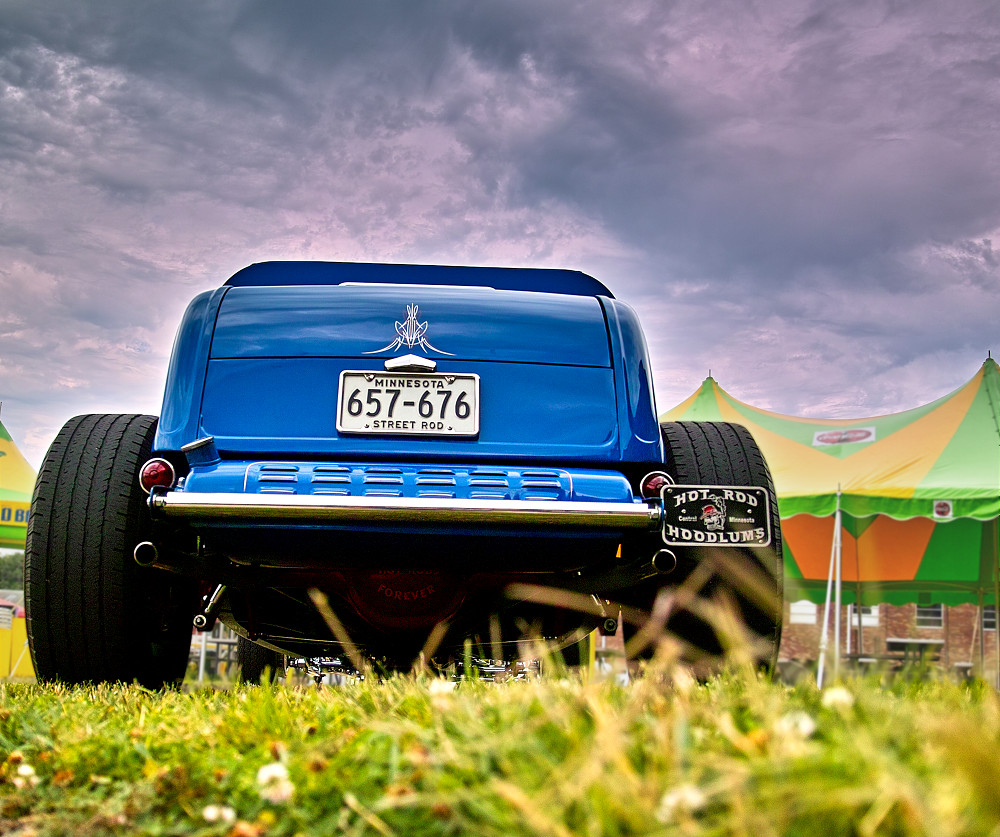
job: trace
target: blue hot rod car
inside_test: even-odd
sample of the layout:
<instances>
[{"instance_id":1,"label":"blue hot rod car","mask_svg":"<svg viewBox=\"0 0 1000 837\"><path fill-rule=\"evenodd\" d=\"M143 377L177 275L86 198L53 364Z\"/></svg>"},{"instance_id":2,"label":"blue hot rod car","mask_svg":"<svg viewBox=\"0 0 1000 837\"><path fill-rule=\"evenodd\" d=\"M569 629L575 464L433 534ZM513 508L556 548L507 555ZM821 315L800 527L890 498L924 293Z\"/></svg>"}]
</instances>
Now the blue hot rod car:
<instances>
[{"instance_id":1,"label":"blue hot rod car","mask_svg":"<svg viewBox=\"0 0 1000 837\"><path fill-rule=\"evenodd\" d=\"M773 664L780 634L781 550L777 506L766 464L746 429L728 423L658 423L645 341L635 314L596 279L575 271L310 262L271 262L252 265L192 301L180 325L170 363L161 415L84 415L70 420L54 440L39 474L31 509L26 556L26 617L35 669L42 680L172 682L184 674L192 633L222 620L237 633L244 672L252 677L284 655L300 661L376 659L391 667L406 666L423 650L445 660L470 636L492 647L519 638L526 627L565 646L595 628L640 639L647 615L685 641L690 653L719 654L724 646L695 596L659 596L661 590L687 589L735 603L759 661Z\"/></svg>"}]
</instances>

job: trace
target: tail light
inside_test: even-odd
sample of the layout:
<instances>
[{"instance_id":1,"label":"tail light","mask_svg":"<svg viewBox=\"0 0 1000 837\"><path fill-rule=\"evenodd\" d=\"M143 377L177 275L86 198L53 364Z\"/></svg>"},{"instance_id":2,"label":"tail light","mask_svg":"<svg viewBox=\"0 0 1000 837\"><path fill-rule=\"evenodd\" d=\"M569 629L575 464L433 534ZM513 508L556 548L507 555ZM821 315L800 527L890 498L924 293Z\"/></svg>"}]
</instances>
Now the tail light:
<instances>
[{"instance_id":1,"label":"tail light","mask_svg":"<svg viewBox=\"0 0 1000 837\"><path fill-rule=\"evenodd\" d=\"M170 490L176 483L176 473L171 463L163 458L153 458L146 462L142 467L139 474L139 484L148 495L155 486Z\"/></svg>"},{"instance_id":2,"label":"tail light","mask_svg":"<svg viewBox=\"0 0 1000 837\"><path fill-rule=\"evenodd\" d=\"M650 499L660 497L661 489L666 485L673 484L674 480L669 475L664 472L652 472L644 477L640 484L641 495L645 498Z\"/></svg>"}]
</instances>

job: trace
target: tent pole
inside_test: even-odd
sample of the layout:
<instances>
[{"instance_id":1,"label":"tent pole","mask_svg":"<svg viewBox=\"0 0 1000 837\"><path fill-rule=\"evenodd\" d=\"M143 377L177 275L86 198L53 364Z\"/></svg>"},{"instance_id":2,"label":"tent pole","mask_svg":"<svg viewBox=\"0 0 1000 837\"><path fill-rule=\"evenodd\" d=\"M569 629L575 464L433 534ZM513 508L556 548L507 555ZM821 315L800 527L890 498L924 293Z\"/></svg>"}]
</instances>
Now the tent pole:
<instances>
[{"instance_id":1,"label":"tent pole","mask_svg":"<svg viewBox=\"0 0 1000 837\"><path fill-rule=\"evenodd\" d=\"M835 610L834 614L835 620L835 646L833 662L833 676L836 681L840 675L841 639L842 578L842 545L841 530L842 522L840 486L838 484L837 503L835 517L835 541L836 563L835 596Z\"/></svg>"},{"instance_id":2,"label":"tent pole","mask_svg":"<svg viewBox=\"0 0 1000 837\"><path fill-rule=\"evenodd\" d=\"M996 688L1000 691L1000 514L990 522L992 531L994 591L994 612L995 618L994 651L995 662ZM1000 402L996 401L1000 390L995 384L986 386L987 397L990 405L994 424L997 434L997 441L1000 446ZM992 358L991 353L988 351L987 361L983 363L984 380ZM992 367L997 367L994 361Z\"/></svg>"},{"instance_id":3,"label":"tent pole","mask_svg":"<svg viewBox=\"0 0 1000 837\"><path fill-rule=\"evenodd\" d=\"M863 646L863 627L862 604L862 588L860 568L860 556L858 559L858 577L856 589L857 632L857 654L859 659L864 655Z\"/></svg>"},{"instance_id":4,"label":"tent pole","mask_svg":"<svg viewBox=\"0 0 1000 837\"><path fill-rule=\"evenodd\" d=\"M857 615L857 649L858 665L860 668L860 658L864 655L863 644L863 626L862 603L862 576L860 564L861 551L859 542L855 552L856 578L856 598L855 607Z\"/></svg>"},{"instance_id":5,"label":"tent pole","mask_svg":"<svg viewBox=\"0 0 1000 837\"><path fill-rule=\"evenodd\" d=\"M1000 622L995 621L1000 619L1000 516L992 522L992 536L994 551L996 558L993 568L994 572L994 593L995 635L994 649L995 671L995 686L1000 691Z\"/></svg>"},{"instance_id":6,"label":"tent pole","mask_svg":"<svg viewBox=\"0 0 1000 837\"><path fill-rule=\"evenodd\" d=\"M831 603L836 551L836 529L835 527L831 544L831 551L822 623L817 674L817 684L819 688L823 688L824 673L829 631L829 615Z\"/></svg>"},{"instance_id":7,"label":"tent pole","mask_svg":"<svg viewBox=\"0 0 1000 837\"><path fill-rule=\"evenodd\" d=\"M853 643L853 634L852 625L853 625L851 617L852 613L852 607L848 606L844 621L844 634L843 651L845 655L850 655Z\"/></svg>"},{"instance_id":8,"label":"tent pole","mask_svg":"<svg viewBox=\"0 0 1000 837\"><path fill-rule=\"evenodd\" d=\"M979 671L981 677L985 674L985 619L982 586L978 592L979 644Z\"/></svg>"}]
</instances>

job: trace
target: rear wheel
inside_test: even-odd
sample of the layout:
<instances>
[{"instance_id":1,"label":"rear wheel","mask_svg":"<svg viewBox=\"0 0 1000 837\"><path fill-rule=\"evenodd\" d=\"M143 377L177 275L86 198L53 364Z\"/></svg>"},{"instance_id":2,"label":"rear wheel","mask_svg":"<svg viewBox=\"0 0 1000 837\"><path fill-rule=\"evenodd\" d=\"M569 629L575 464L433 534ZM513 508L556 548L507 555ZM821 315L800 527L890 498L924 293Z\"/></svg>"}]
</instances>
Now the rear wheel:
<instances>
[{"instance_id":1,"label":"rear wheel","mask_svg":"<svg viewBox=\"0 0 1000 837\"><path fill-rule=\"evenodd\" d=\"M28 637L36 675L40 681L83 682L137 682L153 689L182 680L187 665L196 595L194 583L156 569L140 567L132 558L135 545L151 536L146 496L136 480L140 466L150 457L157 418L139 415L84 415L70 420L56 436L39 471L30 511L25 558L25 599Z\"/></svg>"},{"instance_id":2,"label":"rear wheel","mask_svg":"<svg viewBox=\"0 0 1000 837\"><path fill-rule=\"evenodd\" d=\"M732 602L753 644L753 656L765 667L772 671L776 664L780 640L783 597L783 563L779 513L773 484L765 459L750 432L740 425L721 422L674 422L661 424L666 470L679 485L709 485L758 487L766 490L770 506L771 546L764 548L677 548L678 570L672 574L652 578L621 593L622 603L650 613L662 587L677 588L702 565L714 568L698 597ZM668 631L693 646L696 652L715 656L725 652L727 643L707 620L693 612L698 607L676 610L666 624ZM626 641L636 634L636 627L625 622ZM638 655L650 656L655 646L647 645Z\"/></svg>"}]
</instances>

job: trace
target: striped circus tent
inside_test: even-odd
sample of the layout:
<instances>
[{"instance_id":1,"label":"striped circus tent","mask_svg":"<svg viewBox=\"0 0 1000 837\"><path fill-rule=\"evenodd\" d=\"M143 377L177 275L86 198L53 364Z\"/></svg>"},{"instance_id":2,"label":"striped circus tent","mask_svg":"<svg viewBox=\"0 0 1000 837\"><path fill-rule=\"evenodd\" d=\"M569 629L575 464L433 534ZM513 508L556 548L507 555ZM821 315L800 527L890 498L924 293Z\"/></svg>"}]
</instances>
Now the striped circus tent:
<instances>
[{"instance_id":1,"label":"striped circus tent","mask_svg":"<svg viewBox=\"0 0 1000 837\"><path fill-rule=\"evenodd\" d=\"M36 474L15 444L4 426L0 422L0 548L23 549L25 544L27 521Z\"/></svg>"},{"instance_id":2,"label":"striped circus tent","mask_svg":"<svg viewBox=\"0 0 1000 837\"><path fill-rule=\"evenodd\" d=\"M832 569L837 564L843 601L954 604L996 600L998 559L998 519L1000 515L1000 367L989 357L970 381L952 393L926 405L903 412L870 418L825 420L789 416L758 409L733 398L710 376L686 401L659 417L661 421L720 420L743 424L754 434L768 461L778 495L784 541L788 599L808 598L818 603L825 601Z\"/></svg>"}]
</instances>

